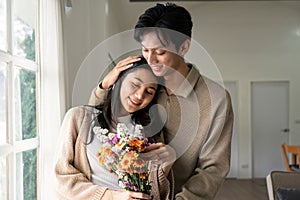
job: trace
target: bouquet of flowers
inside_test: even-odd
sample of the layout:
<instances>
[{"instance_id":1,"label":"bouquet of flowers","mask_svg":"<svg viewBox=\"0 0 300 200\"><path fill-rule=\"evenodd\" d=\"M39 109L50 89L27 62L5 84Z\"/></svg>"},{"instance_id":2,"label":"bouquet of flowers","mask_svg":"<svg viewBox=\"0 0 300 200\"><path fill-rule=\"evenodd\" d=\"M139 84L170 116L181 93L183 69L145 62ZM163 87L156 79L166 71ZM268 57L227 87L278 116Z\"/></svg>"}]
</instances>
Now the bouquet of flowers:
<instances>
[{"instance_id":1,"label":"bouquet of flowers","mask_svg":"<svg viewBox=\"0 0 300 200\"><path fill-rule=\"evenodd\" d=\"M119 180L119 185L120 187L130 191L141 192L146 194L150 194L151 186L149 181L150 163L141 158L140 153L144 151L149 144L147 138L143 137L142 131L143 127L140 125L136 125L133 132L130 132L125 124L119 123L117 126L117 133L110 132L106 129L99 127L94 127L93 130L97 137L103 144L99 151L97 155L100 165L107 167L111 173L117 173Z\"/></svg>"}]
</instances>

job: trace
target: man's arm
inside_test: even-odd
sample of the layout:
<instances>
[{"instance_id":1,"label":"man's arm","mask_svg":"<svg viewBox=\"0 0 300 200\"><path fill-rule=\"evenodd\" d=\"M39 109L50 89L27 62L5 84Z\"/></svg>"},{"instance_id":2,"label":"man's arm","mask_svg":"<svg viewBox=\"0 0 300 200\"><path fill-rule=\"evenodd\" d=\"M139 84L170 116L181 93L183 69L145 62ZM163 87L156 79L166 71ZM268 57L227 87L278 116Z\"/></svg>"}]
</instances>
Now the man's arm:
<instances>
[{"instance_id":1,"label":"man's arm","mask_svg":"<svg viewBox=\"0 0 300 200\"><path fill-rule=\"evenodd\" d=\"M92 91L91 95L89 99L88 105L90 105L94 106L99 105L99 104L104 102L107 96L108 90L109 89L102 89L101 86L102 82L100 82Z\"/></svg>"}]
</instances>

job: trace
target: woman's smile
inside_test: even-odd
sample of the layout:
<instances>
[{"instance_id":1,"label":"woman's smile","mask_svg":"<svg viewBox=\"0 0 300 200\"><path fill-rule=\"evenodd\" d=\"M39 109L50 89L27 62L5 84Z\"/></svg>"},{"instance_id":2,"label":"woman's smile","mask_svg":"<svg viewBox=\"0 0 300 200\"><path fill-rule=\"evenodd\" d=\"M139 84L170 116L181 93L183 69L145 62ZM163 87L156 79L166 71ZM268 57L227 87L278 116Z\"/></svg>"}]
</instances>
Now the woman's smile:
<instances>
[{"instance_id":1,"label":"woman's smile","mask_svg":"<svg viewBox=\"0 0 300 200\"><path fill-rule=\"evenodd\" d=\"M137 106L141 105L142 101L137 99L133 97L130 97L129 95L128 100L129 98L129 103L133 105L133 106Z\"/></svg>"}]
</instances>

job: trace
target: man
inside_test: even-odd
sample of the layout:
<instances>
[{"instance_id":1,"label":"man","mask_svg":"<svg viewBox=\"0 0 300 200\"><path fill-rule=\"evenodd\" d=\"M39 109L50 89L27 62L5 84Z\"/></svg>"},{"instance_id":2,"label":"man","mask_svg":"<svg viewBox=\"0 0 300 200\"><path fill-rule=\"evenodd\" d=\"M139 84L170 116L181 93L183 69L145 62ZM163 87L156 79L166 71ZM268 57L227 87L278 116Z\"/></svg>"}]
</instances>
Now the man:
<instances>
[{"instance_id":1,"label":"man","mask_svg":"<svg viewBox=\"0 0 300 200\"><path fill-rule=\"evenodd\" d=\"M175 149L177 155L177 159L173 166L173 170L175 181L175 200L187 199L189 200L204 199L213 199L221 186L230 168L230 160L231 142L233 122L233 114L230 97L227 91L222 87L213 81L200 74L194 65L185 62L184 57L188 51L191 43L192 21L189 12L184 8L170 3L165 4L160 4L148 9L140 16L135 28L134 38L142 44L142 53L155 74L164 78L165 86L158 96L158 103L163 106L165 112L166 122L164 128L164 134L165 142ZM98 101L98 97L103 96L103 89L110 88L109 80L103 80L93 92L90 101L94 103ZM130 63L136 61L139 57L133 56L122 60L119 68L113 70L122 70L128 67L131 67Z\"/></svg>"}]
</instances>

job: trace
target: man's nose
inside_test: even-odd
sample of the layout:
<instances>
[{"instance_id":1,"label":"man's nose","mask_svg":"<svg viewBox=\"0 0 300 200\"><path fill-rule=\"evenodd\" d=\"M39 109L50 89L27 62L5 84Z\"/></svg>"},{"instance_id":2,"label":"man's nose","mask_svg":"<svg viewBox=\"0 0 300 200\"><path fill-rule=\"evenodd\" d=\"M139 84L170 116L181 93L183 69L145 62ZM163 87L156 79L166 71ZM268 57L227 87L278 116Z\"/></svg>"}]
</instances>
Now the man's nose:
<instances>
[{"instance_id":1,"label":"man's nose","mask_svg":"<svg viewBox=\"0 0 300 200\"><path fill-rule=\"evenodd\" d=\"M147 61L149 65L152 65L157 63L157 61L155 53L150 51L148 54L148 56Z\"/></svg>"}]
</instances>

